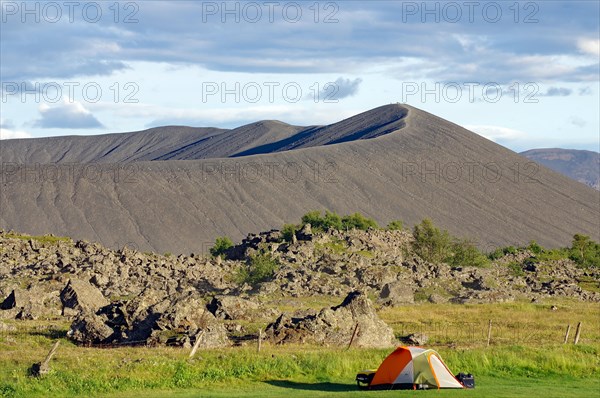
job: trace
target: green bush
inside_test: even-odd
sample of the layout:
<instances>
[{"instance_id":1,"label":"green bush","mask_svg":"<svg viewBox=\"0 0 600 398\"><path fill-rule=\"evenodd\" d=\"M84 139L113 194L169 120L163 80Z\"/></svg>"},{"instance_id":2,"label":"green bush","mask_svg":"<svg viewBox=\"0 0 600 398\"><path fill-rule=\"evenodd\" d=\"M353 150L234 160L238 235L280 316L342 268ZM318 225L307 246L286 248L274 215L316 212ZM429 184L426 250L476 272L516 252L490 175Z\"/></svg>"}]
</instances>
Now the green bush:
<instances>
[{"instance_id":1,"label":"green bush","mask_svg":"<svg viewBox=\"0 0 600 398\"><path fill-rule=\"evenodd\" d=\"M527 248L529 250L536 255L543 253L545 249L541 246L534 240L531 240Z\"/></svg>"},{"instance_id":2,"label":"green bush","mask_svg":"<svg viewBox=\"0 0 600 398\"><path fill-rule=\"evenodd\" d=\"M579 265L583 267L600 267L600 244L594 241L589 236L578 234L574 234L571 247L568 251L568 256Z\"/></svg>"},{"instance_id":3,"label":"green bush","mask_svg":"<svg viewBox=\"0 0 600 398\"><path fill-rule=\"evenodd\" d=\"M484 266L489 263L488 259L476 246L471 240L465 239L454 238L445 230L441 230L433 225L433 222L429 219L424 219L422 222L414 227L413 232L414 239L412 247L416 254L425 260L433 263L446 262L454 266Z\"/></svg>"},{"instance_id":4,"label":"green bush","mask_svg":"<svg viewBox=\"0 0 600 398\"><path fill-rule=\"evenodd\" d=\"M455 266L477 266L479 267L489 265L489 259L477 248L473 242L467 239L455 239L452 245L452 254L447 260L448 263Z\"/></svg>"},{"instance_id":5,"label":"green bush","mask_svg":"<svg viewBox=\"0 0 600 398\"><path fill-rule=\"evenodd\" d=\"M282 237L283 241L288 242L292 242L293 238L293 237L298 230L300 230L300 226L299 226L295 224L285 224L282 228Z\"/></svg>"},{"instance_id":6,"label":"green bush","mask_svg":"<svg viewBox=\"0 0 600 398\"><path fill-rule=\"evenodd\" d=\"M386 229L391 231L396 230L403 230L403 222L399 220L393 220L395 221L391 221L387 226Z\"/></svg>"},{"instance_id":7,"label":"green bush","mask_svg":"<svg viewBox=\"0 0 600 398\"><path fill-rule=\"evenodd\" d=\"M488 254L488 258L493 261L501 258L509 254L516 254L520 250L513 246L505 246L507 247L498 248L496 249L492 252Z\"/></svg>"},{"instance_id":8,"label":"green bush","mask_svg":"<svg viewBox=\"0 0 600 398\"><path fill-rule=\"evenodd\" d=\"M446 230L441 230L434 226L432 221L429 219L425 219L419 224L415 225L413 232L414 239L412 246L415 253L425 260L431 262L441 262L447 259L451 254L451 238L449 234Z\"/></svg>"},{"instance_id":9,"label":"green bush","mask_svg":"<svg viewBox=\"0 0 600 398\"><path fill-rule=\"evenodd\" d=\"M526 274L525 273L522 266L519 262L515 261L511 261L506 265L507 267L510 271L513 276L523 276Z\"/></svg>"},{"instance_id":10,"label":"green bush","mask_svg":"<svg viewBox=\"0 0 600 398\"><path fill-rule=\"evenodd\" d=\"M279 263L267 254L261 253L251 257L246 267L243 267L239 270L237 279L239 283L246 283L253 285L269 280L273 277L274 273L279 267Z\"/></svg>"},{"instance_id":11,"label":"green bush","mask_svg":"<svg viewBox=\"0 0 600 398\"><path fill-rule=\"evenodd\" d=\"M542 252L535 256L537 258L541 261L549 261L565 259L569 258L569 250L565 248L560 248L558 249L544 249Z\"/></svg>"},{"instance_id":12,"label":"green bush","mask_svg":"<svg viewBox=\"0 0 600 398\"><path fill-rule=\"evenodd\" d=\"M342 228L346 230L354 229L363 230L367 230L370 228L378 229L379 227L376 221L372 219L366 217L359 213L356 213L342 217Z\"/></svg>"},{"instance_id":13,"label":"green bush","mask_svg":"<svg viewBox=\"0 0 600 398\"><path fill-rule=\"evenodd\" d=\"M320 211L312 211L302 216L302 224L310 224L313 231L322 232L329 229L340 230L346 230L355 229L366 230L370 228L380 228L375 220L366 217L359 213L355 213L351 215L347 215L342 217L336 213L327 211L322 215Z\"/></svg>"},{"instance_id":14,"label":"green bush","mask_svg":"<svg viewBox=\"0 0 600 398\"><path fill-rule=\"evenodd\" d=\"M340 216L334 212L326 211L324 216L322 216L320 211L312 211L305 214L302 218L302 223L311 225L312 230L319 232L327 231L330 228L337 230L342 230L342 220Z\"/></svg>"},{"instance_id":15,"label":"green bush","mask_svg":"<svg viewBox=\"0 0 600 398\"><path fill-rule=\"evenodd\" d=\"M224 237L219 237L215 240L215 244L210 250L211 255L215 257L222 255L224 255L227 251L229 249L233 247L233 243L230 238L223 236Z\"/></svg>"}]
</instances>

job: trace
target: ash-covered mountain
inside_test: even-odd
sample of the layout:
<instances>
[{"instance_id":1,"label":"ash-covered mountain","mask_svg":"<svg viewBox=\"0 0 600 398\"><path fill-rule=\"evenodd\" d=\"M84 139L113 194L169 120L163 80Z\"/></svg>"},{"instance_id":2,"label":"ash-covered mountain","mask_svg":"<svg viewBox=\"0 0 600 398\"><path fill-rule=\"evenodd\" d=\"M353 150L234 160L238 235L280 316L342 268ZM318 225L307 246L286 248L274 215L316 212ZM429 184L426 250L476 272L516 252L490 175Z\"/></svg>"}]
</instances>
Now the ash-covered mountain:
<instances>
[{"instance_id":1,"label":"ash-covered mountain","mask_svg":"<svg viewBox=\"0 0 600 398\"><path fill-rule=\"evenodd\" d=\"M161 252L184 253L203 251L219 236L226 235L237 241L250 232L280 227L284 222L296 222L306 211L327 209L343 214L360 212L385 225L388 221L400 219L409 226L427 218L456 235L473 238L485 249L508 244L525 244L533 240L550 247L567 245L574 233L584 233L600 241L600 193L534 162L457 125L408 105L393 104L380 107L328 126L293 126L275 121L259 122L231 130L209 128L167 127L133 133L2 141L0 147L2 162L2 185L0 193L0 227L35 234L51 233L100 242L114 248L125 246Z\"/></svg>"}]
</instances>

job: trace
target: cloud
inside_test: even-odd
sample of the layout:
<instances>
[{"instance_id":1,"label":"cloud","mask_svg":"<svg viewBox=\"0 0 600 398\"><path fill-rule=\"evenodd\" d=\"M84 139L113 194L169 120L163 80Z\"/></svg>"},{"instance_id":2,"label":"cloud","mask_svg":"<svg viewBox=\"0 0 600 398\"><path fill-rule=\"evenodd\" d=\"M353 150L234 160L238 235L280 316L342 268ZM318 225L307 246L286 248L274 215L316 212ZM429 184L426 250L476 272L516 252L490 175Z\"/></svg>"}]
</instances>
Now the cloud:
<instances>
[{"instance_id":1,"label":"cloud","mask_svg":"<svg viewBox=\"0 0 600 398\"><path fill-rule=\"evenodd\" d=\"M347 79L340 77L334 83L337 90L333 95L335 99L340 99L348 97L355 95L358 91L359 87L362 82L362 78L357 78L353 80ZM321 94L326 95L326 90L323 90Z\"/></svg>"},{"instance_id":2,"label":"cloud","mask_svg":"<svg viewBox=\"0 0 600 398\"><path fill-rule=\"evenodd\" d=\"M20 130L16 130L14 125L11 120L7 119L0 118L0 140L28 138L33 137L28 132Z\"/></svg>"},{"instance_id":3,"label":"cloud","mask_svg":"<svg viewBox=\"0 0 600 398\"><path fill-rule=\"evenodd\" d=\"M0 128L0 140L17 139L32 138L31 134L28 133L28 132L1 127Z\"/></svg>"},{"instance_id":4,"label":"cloud","mask_svg":"<svg viewBox=\"0 0 600 398\"><path fill-rule=\"evenodd\" d=\"M84 129L104 128L104 127L80 102L66 102L52 107L44 104L41 105L39 110L42 117L34 122L34 127L47 128Z\"/></svg>"},{"instance_id":5,"label":"cloud","mask_svg":"<svg viewBox=\"0 0 600 398\"><path fill-rule=\"evenodd\" d=\"M340 77L335 82L331 82L324 84L319 93L319 100L326 102L336 102L341 99L353 96L357 94L359 87L362 82L362 78L357 78L353 80ZM308 94L305 99L315 99L315 94Z\"/></svg>"},{"instance_id":6,"label":"cloud","mask_svg":"<svg viewBox=\"0 0 600 398\"><path fill-rule=\"evenodd\" d=\"M597 58L600 57L600 39L592 39L582 38L577 41L577 47L582 53L593 56Z\"/></svg>"},{"instance_id":7,"label":"cloud","mask_svg":"<svg viewBox=\"0 0 600 398\"><path fill-rule=\"evenodd\" d=\"M191 64L217 71L312 73L363 70L375 64L390 64L402 67L402 59L417 59L432 66L426 77L441 80L501 82L564 78L567 82L597 79L597 69L585 69L598 63L589 56L598 54L597 26L598 2L579 2L569 5L566 19L564 6L558 2L539 2L537 10L521 10L519 24L514 21L514 10L509 3L500 2L503 18L497 23L490 23L484 16L481 6L475 7L475 21L469 21L469 9L457 2L463 17L459 23L436 23L436 16L426 16L424 3L415 4L419 13L406 15L406 2L375 1L327 3L334 5L315 14L313 3L301 3L303 18L297 23L289 23L280 4L275 7L272 21L270 10L260 2L262 19L250 22L244 6L237 5L241 12L236 23L236 15L206 15L206 2L136 2L134 9L121 10L118 23L114 23L114 7L111 2L101 3L103 18L97 23L81 20L81 6L76 10L74 23L22 23L19 14L9 15L2 28L3 44L2 74L5 81L17 81L112 74L127 68L136 60L174 65ZM539 18L540 23L521 23L528 18ZM236 4L215 3L216 8L231 7ZM123 23L128 16L138 19L137 23ZM331 13L337 23L324 23ZM62 22L67 22L68 14L64 9ZM442 22L447 15L441 11Z\"/></svg>"},{"instance_id":8,"label":"cloud","mask_svg":"<svg viewBox=\"0 0 600 398\"><path fill-rule=\"evenodd\" d=\"M579 117L575 116L571 116L569 119L570 124L571 124L578 127L584 127L587 123L585 120Z\"/></svg>"},{"instance_id":9,"label":"cloud","mask_svg":"<svg viewBox=\"0 0 600 398\"><path fill-rule=\"evenodd\" d=\"M559 87L551 87L544 93L539 93L538 95L542 97L557 97L568 96L572 94L572 90L567 88Z\"/></svg>"},{"instance_id":10,"label":"cloud","mask_svg":"<svg viewBox=\"0 0 600 398\"><path fill-rule=\"evenodd\" d=\"M0 128L9 129L15 128L14 127L14 125L11 120L7 119L0 118Z\"/></svg>"},{"instance_id":11,"label":"cloud","mask_svg":"<svg viewBox=\"0 0 600 398\"><path fill-rule=\"evenodd\" d=\"M487 125L466 125L465 128L474 132L486 138L495 142L504 141L512 141L522 139L527 137L527 134L521 131L509 128L499 126Z\"/></svg>"},{"instance_id":12,"label":"cloud","mask_svg":"<svg viewBox=\"0 0 600 398\"><path fill-rule=\"evenodd\" d=\"M586 95L592 95L592 90L590 86L586 86L584 87L583 87L578 90L578 94L581 96Z\"/></svg>"}]
</instances>

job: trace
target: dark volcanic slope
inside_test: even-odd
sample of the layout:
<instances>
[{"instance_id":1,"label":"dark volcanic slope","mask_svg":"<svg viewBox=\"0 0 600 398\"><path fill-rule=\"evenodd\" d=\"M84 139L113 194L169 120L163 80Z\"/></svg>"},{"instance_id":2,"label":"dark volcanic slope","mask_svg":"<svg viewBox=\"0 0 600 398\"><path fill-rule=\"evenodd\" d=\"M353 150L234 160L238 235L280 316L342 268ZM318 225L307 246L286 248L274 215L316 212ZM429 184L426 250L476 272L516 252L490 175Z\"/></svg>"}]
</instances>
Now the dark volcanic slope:
<instances>
[{"instance_id":1,"label":"dark volcanic slope","mask_svg":"<svg viewBox=\"0 0 600 398\"><path fill-rule=\"evenodd\" d=\"M374 138L398 130L405 126L406 109L396 106L384 106L371 111L365 112L329 126L317 126L305 128L293 136L279 141L270 143L237 153L233 156L244 156L277 152L346 142Z\"/></svg>"},{"instance_id":2,"label":"dark volcanic slope","mask_svg":"<svg viewBox=\"0 0 600 398\"><path fill-rule=\"evenodd\" d=\"M67 136L32 139L23 139L9 140L0 142L0 157L3 162L9 162L30 164L41 163L104 163L127 162L145 160L153 160L166 156L175 150L209 140L212 136L228 131L214 128L198 128L174 126L167 126L131 133L109 134L90 136Z\"/></svg>"},{"instance_id":3,"label":"dark volcanic slope","mask_svg":"<svg viewBox=\"0 0 600 398\"><path fill-rule=\"evenodd\" d=\"M476 239L484 247L526 243L533 239L544 245L555 246L568 244L574 233L585 233L600 241L600 193L566 177L543 167L531 167L530 161L459 126L412 107L388 104L360 116L369 120L363 131L386 131L386 127L369 130L367 125L384 126L395 118L401 129L375 138L244 157L183 161L141 162L130 165L107 164L90 170L89 166L63 166L59 168L5 167L0 198L0 226L34 234L51 233L99 241L114 248L134 243L139 249L178 253L205 250L219 234L239 239L249 232L261 231L297 220L305 212L315 209L331 209L340 213L361 212L383 223L400 218L409 226L427 217L455 234ZM338 138L333 127L325 143L330 144ZM366 135L356 128L357 137Z\"/></svg>"},{"instance_id":4,"label":"dark volcanic slope","mask_svg":"<svg viewBox=\"0 0 600 398\"><path fill-rule=\"evenodd\" d=\"M156 160L185 160L229 157L237 153L249 150L253 148L258 147L283 140L295 135L306 128L304 127L293 126L277 121L261 121L237 128L195 143L162 157Z\"/></svg>"},{"instance_id":5,"label":"dark volcanic slope","mask_svg":"<svg viewBox=\"0 0 600 398\"><path fill-rule=\"evenodd\" d=\"M0 157L3 161L26 164L45 163L117 163L139 161L166 160L185 160L219 158L274 152L332 144L356 140L373 138L403 128L406 111L396 107L382 107L374 111L366 112L332 125L303 127L290 125L277 121L261 121L229 130L211 128L163 127L132 133L109 134L94 136L77 136L34 139L9 140L0 143Z\"/></svg>"},{"instance_id":6,"label":"dark volcanic slope","mask_svg":"<svg viewBox=\"0 0 600 398\"><path fill-rule=\"evenodd\" d=\"M582 150L577 150L554 148L547 149L534 149L520 153L529 159L596 189L600 191L600 154L597 152Z\"/></svg>"}]
</instances>

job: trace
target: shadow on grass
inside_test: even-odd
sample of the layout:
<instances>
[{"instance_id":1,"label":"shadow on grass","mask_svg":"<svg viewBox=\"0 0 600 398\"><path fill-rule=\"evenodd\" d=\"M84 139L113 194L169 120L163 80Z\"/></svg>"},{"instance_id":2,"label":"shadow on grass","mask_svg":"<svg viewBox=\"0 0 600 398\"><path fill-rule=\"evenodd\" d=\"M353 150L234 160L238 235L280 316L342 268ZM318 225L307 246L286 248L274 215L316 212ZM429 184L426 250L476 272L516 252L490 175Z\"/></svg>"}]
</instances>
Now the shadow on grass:
<instances>
[{"instance_id":1,"label":"shadow on grass","mask_svg":"<svg viewBox=\"0 0 600 398\"><path fill-rule=\"evenodd\" d=\"M67 330L59 329L55 329L51 329L37 330L29 332L29 335L34 336L39 336L46 337L46 338L54 340L59 339L66 339L67 337Z\"/></svg>"},{"instance_id":2,"label":"shadow on grass","mask_svg":"<svg viewBox=\"0 0 600 398\"><path fill-rule=\"evenodd\" d=\"M358 389L355 385L349 384L333 383L329 382L313 383L304 383L285 380L274 380L270 381L266 381L265 383L276 387L287 388L297 390L315 391L330 392L351 392L358 391Z\"/></svg>"}]
</instances>

